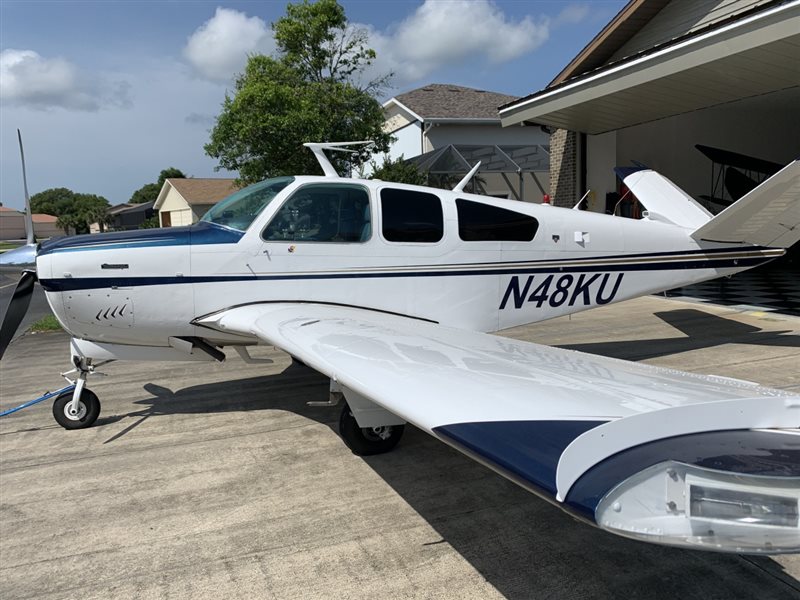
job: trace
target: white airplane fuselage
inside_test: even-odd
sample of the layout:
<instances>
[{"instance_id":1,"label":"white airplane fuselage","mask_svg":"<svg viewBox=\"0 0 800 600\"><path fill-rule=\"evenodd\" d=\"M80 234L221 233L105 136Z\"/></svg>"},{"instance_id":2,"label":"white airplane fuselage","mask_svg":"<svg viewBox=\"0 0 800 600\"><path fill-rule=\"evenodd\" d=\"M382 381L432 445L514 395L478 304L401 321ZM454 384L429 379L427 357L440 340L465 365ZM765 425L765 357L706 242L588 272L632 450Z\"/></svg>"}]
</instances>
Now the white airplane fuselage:
<instances>
[{"instance_id":1,"label":"white airplane fuselage","mask_svg":"<svg viewBox=\"0 0 800 600\"><path fill-rule=\"evenodd\" d=\"M784 254L782 249L695 241L684 227L645 218L638 220L462 193L376 181L298 176L273 199L244 232L203 221L192 226L72 237L44 244L37 258L37 272L53 312L73 337L107 344L168 347L175 337L199 337L217 345L255 343L255 338L220 333L194 324L195 319L231 307L253 303L297 301L354 306L434 321L453 327L488 332L565 315L646 294L738 272ZM302 187L316 184L362 186L369 194L371 233L363 242L265 240L261 235L286 200ZM444 221L442 239L434 243L389 242L382 231L381 190L386 188L432 192L441 199ZM460 235L456 199L488 204L534 217L539 225L532 241L462 241Z\"/></svg>"}]
</instances>

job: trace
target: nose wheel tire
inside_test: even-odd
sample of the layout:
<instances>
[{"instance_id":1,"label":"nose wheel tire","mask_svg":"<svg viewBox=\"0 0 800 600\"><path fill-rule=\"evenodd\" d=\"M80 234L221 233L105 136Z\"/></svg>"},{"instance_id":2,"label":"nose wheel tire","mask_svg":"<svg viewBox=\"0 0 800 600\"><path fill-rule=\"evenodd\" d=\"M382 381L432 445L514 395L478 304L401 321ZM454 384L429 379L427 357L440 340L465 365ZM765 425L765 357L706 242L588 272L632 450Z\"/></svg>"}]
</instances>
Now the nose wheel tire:
<instances>
[{"instance_id":1,"label":"nose wheel tire","mask_svg":"<svg viewBox=\"0 0 800 600\"><path fill-rule=\"evenodd\" d=\"M360 456L374 455L389 452L399 443L404 431L404 425L395 425L363 428L359 426L349 406L345 403L340 415L339 426L339 432L346 445L350 448L353 453Z\"/></svg>"},{"instance_id":2,"label":"nose wheel tire","mask_svg":"<svg viewBox=\"0 0 800 600\"><path fill-rule=\"evenodd\" d=\"M56 421L60 425L64 428L70 430L86 428L91 426L95 422L99 415L101 407L98 397L90 390L84 388L79 399L77 411L74 413L70 410L72 402L73 393L71 391L60 394L53 403L53 415Z\"/></svg>"}]
</instances>

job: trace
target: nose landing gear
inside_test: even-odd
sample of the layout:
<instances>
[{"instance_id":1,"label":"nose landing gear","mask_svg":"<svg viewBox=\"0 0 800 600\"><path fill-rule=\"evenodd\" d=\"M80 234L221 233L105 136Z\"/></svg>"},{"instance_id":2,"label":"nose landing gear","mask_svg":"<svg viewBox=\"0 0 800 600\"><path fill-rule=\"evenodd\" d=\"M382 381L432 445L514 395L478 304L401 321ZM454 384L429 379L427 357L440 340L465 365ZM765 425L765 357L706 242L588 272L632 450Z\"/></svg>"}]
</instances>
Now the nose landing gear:
<instances>
[{"instance_id":1,"label":"nose landing gear","mask_svg":"<svg viewBox=\"0 0 800 600\"><path fill-rule=\"evenodd\" d=\"M74 390L65 392L59 395L54 402L52 410L56 422L64 428L70 430L87 428L94 424L100 413L101 407L100 402L96 394L85 387L87 377L91 374L102 375L97 372L90 359L74 356L73 361L76 367L71 371L61 374L67 381L75 386ZM74 382L67 375L78 372L78 376ZM114 361L108 360L95 365L100 366Z\"/></svg>"},{"instance_id":2,"label":"nose landing gear","mask_svg":"<svg viewBox=\"0 0 800 600\"><path fill-rule=\"evenodd\" d=\"M96 394L88 389L84 388L81 393L78 399L77 406L74 406L73 399L73 392L71 391L60 394L53 403L52 411L56 422L64 428L69 430L90 427L96 420L99 415L101 407L99 400Z\"/></svg>"}]
</instances>

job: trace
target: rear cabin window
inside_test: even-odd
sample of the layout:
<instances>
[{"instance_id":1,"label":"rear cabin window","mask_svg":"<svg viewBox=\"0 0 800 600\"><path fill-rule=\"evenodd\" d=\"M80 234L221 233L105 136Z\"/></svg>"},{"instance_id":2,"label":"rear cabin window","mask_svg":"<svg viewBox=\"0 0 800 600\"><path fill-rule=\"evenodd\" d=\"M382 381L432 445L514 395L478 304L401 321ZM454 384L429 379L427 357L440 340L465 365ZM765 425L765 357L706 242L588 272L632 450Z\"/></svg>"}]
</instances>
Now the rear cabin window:
<instances>
[{"instance_id":1,"label":"rear cabin window","mask_svg":"<svg viewBox=\"0 0 800 600\"><path fill-rule=\"evenodd\" d=\"M533 217L510 210L477 202L457 198L456 202L458 215L459 237L464 241L532 241L538 228L538 221Z\"/></svg>"},{"instance_id":2,"label":"rear cabin window","mask_svg":"<svg viewBox=\"0 0 800 600\"><path fill-rule=\"evenodd\" d=\"M385 188L380 191L383 236L387 241L398 242L434 243L440 241L444 236L443 215L441 201L438 196L428 193L398 189Z\"/></svg>"},{"instance_id":3,"label":"rear cabin window","mask_svg":"<svg viewBox=\"0 0 800 600\"><path fill-rule=\"evenodd\" d=\"M365 242L371 237L371 218L368 191L359 186L325 184L304 186L298 190L283 204L262 234L263 239L267 241L346 242L352 243Z\"/></svg>"}]
</instances>

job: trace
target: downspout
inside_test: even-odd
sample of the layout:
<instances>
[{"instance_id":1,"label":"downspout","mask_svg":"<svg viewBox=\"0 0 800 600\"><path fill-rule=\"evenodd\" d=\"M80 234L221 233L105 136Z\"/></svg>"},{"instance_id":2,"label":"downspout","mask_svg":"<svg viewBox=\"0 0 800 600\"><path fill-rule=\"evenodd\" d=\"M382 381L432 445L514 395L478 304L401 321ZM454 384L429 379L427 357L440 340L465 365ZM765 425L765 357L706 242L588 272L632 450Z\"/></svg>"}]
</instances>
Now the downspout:
<instances>
[{"instance_id":1,"label":"downspout","mask_svg":"<svg viewBox=\"0 0 800 600\"><path fill-rule=\"evenodd\" d=\"M426 152L425 147L425 142L427 138L428 131L433 127L434 123L430 122L427 123L423 122L423 128L421 140L421 154L424 154Z\"/></svg>"}]
</instances>

